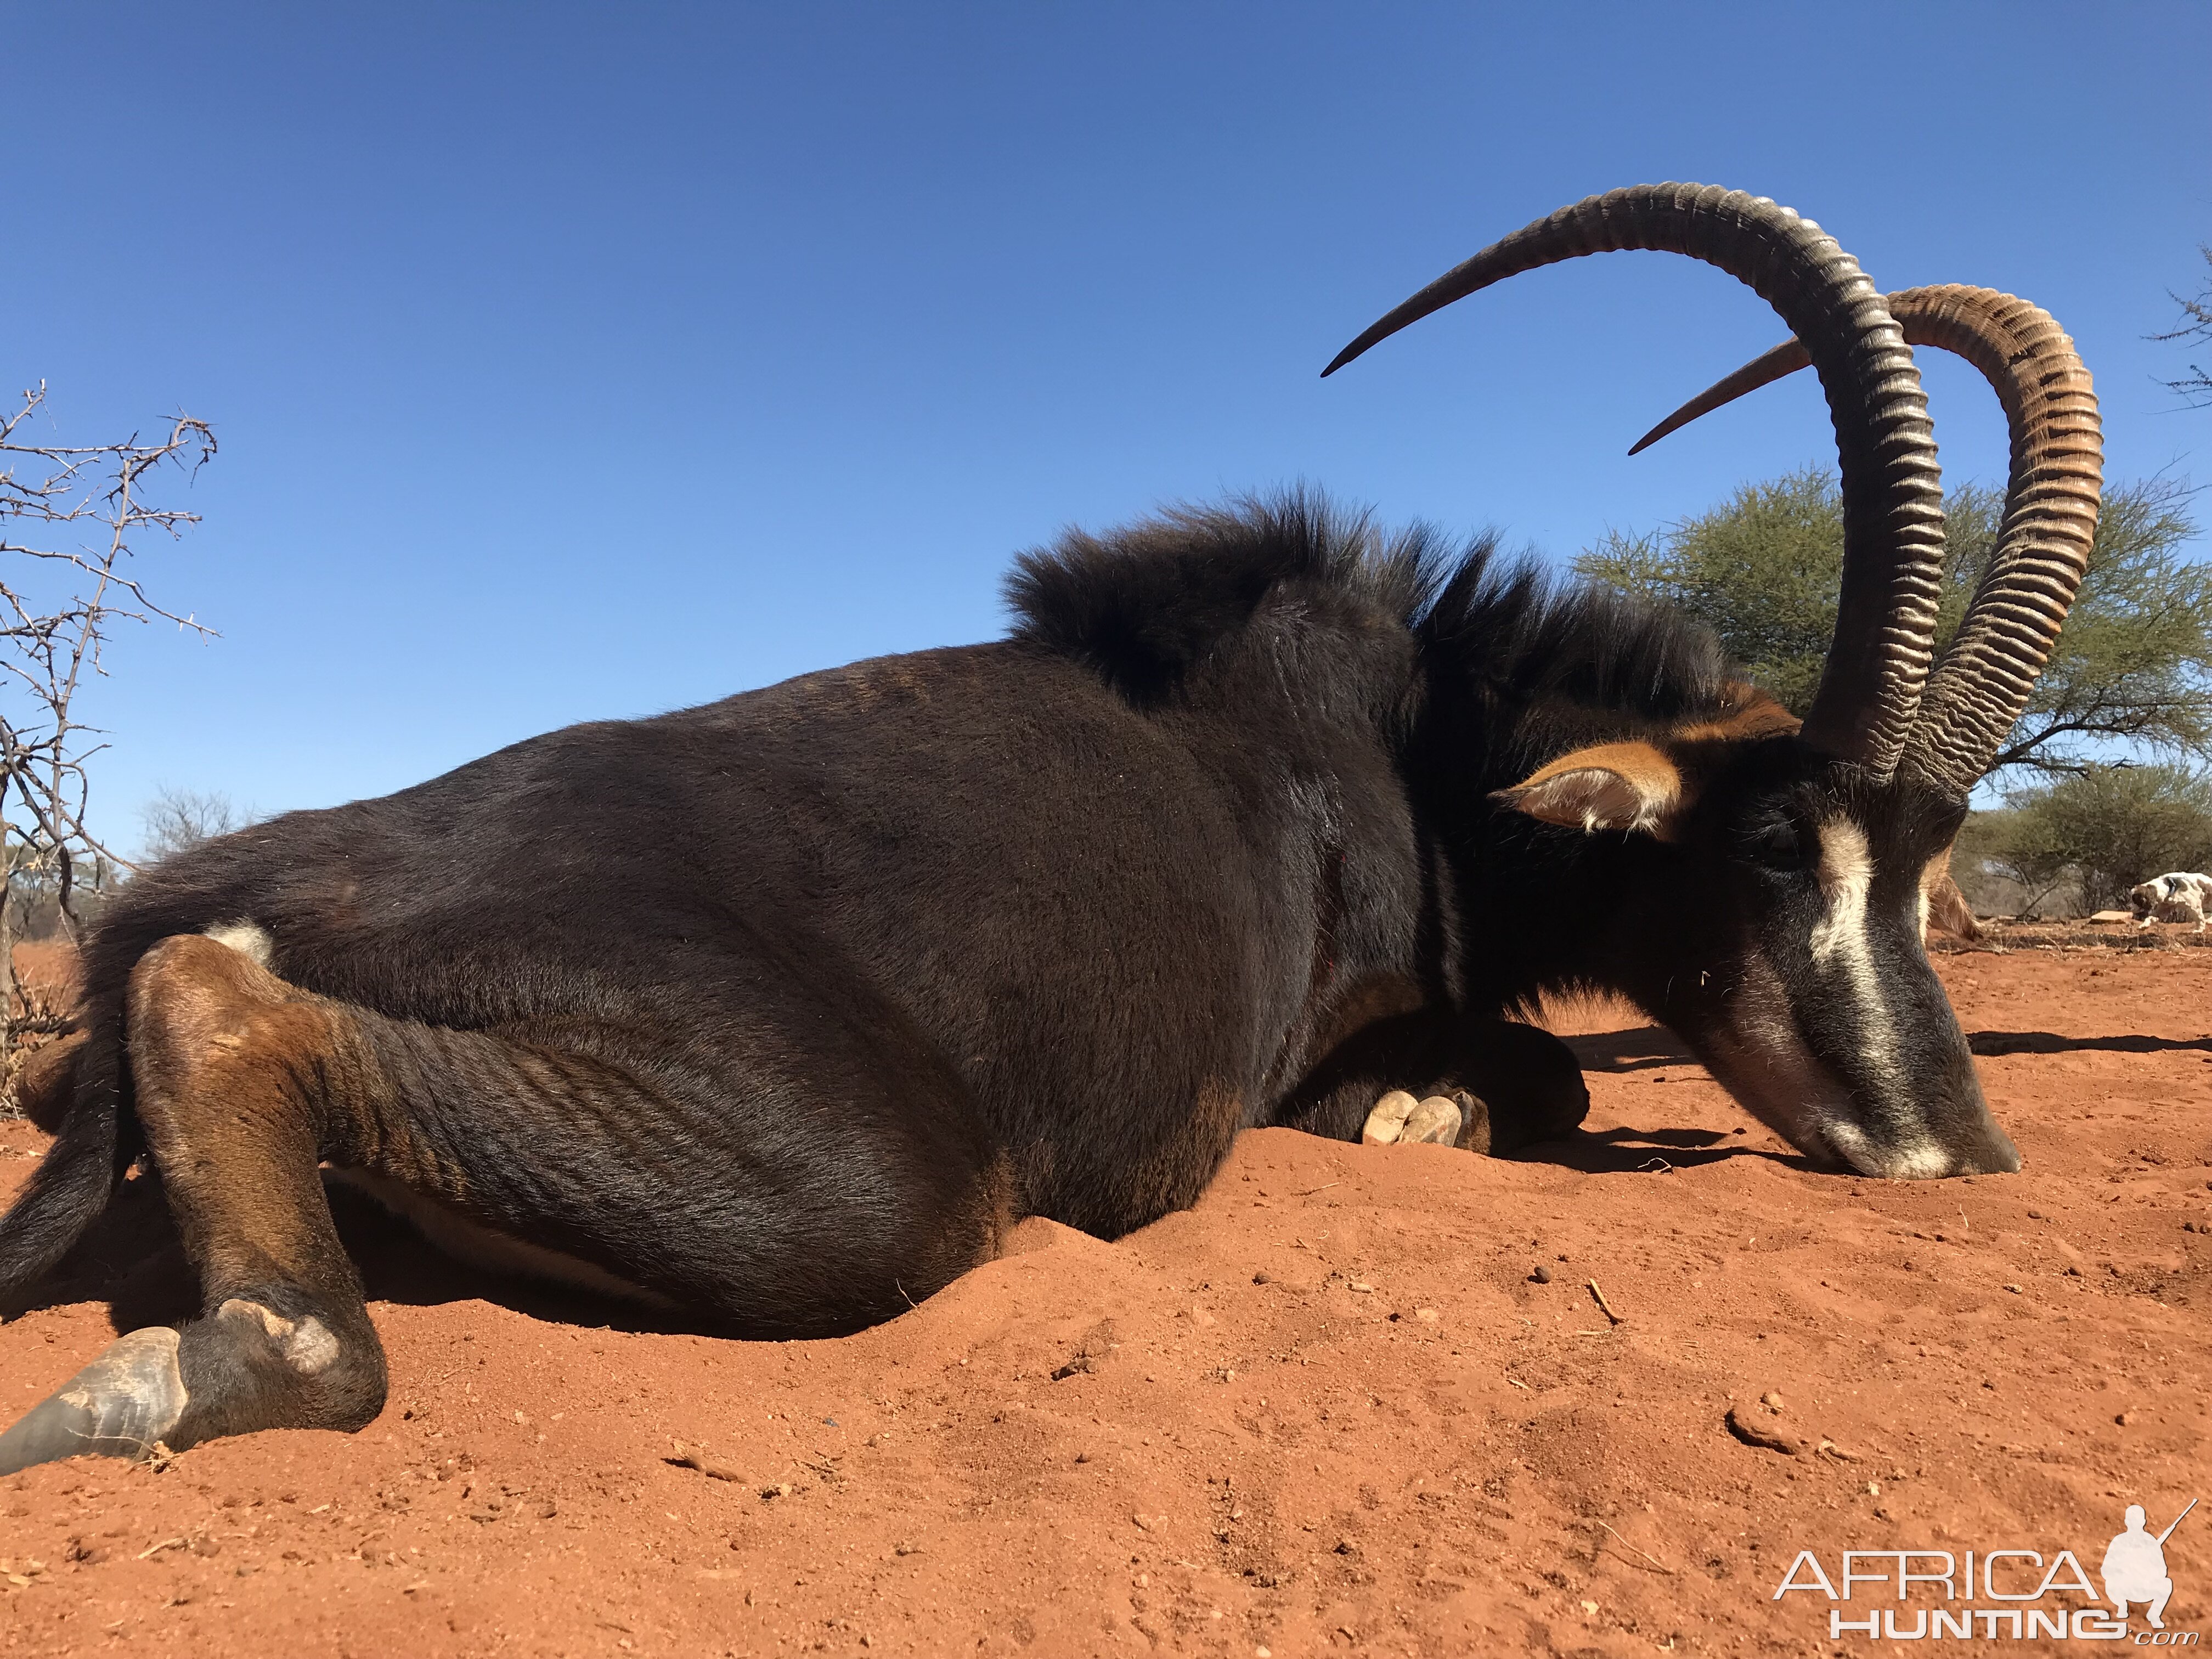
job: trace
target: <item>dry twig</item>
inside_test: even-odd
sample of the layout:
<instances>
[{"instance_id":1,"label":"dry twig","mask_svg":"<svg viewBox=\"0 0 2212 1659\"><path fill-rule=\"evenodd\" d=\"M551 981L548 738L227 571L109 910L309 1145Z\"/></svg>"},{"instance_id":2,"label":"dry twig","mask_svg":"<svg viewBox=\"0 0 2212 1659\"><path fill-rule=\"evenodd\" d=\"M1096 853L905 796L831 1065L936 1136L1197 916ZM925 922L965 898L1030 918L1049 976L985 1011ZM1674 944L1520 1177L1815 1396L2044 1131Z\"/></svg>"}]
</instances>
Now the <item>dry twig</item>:
<instances>
[{"instance_id":1,"label":"dry twig","mask_svg":"<svg viewBox=\"0 0 2212 1659\"><path fill-rule=\"evenodd\" d=\"M1593 1278L1588 1281L1588 1286L1599 1307L1614 1327L1626 1322L1624 1317L1614 1311L1607 1303L1601 1290Z\"/></svg>"},{"instance_id":2,"label":"dry twig","mask_svg":"<svg viewBox=\"0 0 2212 1659\"><path fill-rule=\"evenodd\" d=\"M671 1466L692 1469L716 1480L744 1485L748 1478L744 1474L709 1457L702 1449L675 1442L673 1455L663 1460Z\"/></svg>"},{"instance_id":3,"label":"dry twig","mask_svg":"<svg viewBox=\"0 0 2212 1659\"><path fill-rule=\"evenodd\" d=\"M1674 1571L1628 1540L1614 1528L1602 1520L1599 1520L1598 1524L1609 1533L1624 1546L1642 1557L1663 1573L1674 1576Z\"/></svg>"}]
</instances>

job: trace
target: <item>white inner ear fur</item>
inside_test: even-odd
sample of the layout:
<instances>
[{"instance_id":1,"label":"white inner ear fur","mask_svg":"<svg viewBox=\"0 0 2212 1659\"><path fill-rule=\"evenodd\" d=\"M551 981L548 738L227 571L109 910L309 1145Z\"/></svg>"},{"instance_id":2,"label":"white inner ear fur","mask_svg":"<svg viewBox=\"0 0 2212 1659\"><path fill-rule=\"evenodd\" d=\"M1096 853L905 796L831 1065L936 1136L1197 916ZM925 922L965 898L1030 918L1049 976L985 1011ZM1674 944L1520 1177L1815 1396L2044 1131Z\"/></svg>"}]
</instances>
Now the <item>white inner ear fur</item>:
<instances>
[{"instance_id":1,"label":"white inner ear fur","mask_svg":"<svg viewBox=\"0 0 2212 1659\"><path fill-rule=\"evenodd\" d=\"M1932 857L1923 868L1917 895L1918 932L1924 949L1932 907L1932 894L1936 884L1949 869L1950 849L1947 848Z\"/></svg>"},{"instance_id":2,"label":"white inner ear fur","mask_svg":"<svg viewBox=\"0 0 2212 1659\"><path fill-rule=\"evenodd\" d=\"M1516 810L1542 821L1591 832L1601 830L1638 831L1668 839L1668 820L1679 798L1679 790L1653 787L1607 768L1583 768L1566 771L1507 793Z\"/></svg>"}]
</instances>

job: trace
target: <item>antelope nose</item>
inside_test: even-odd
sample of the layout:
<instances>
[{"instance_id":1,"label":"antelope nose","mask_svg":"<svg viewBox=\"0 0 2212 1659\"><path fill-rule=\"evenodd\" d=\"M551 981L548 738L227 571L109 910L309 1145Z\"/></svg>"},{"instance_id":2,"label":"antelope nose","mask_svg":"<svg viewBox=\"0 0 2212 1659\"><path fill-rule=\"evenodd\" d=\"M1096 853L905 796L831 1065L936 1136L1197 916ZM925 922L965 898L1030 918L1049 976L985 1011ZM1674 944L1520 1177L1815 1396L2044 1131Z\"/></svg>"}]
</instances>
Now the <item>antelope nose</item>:
<instances>
[{"instance_id":1,"label":"antelope nose","mask_svg":"<svg viewBox=\"0 0 2212 1659\"><path fill-rule=\"evenodd\" d=\"M2017 1172L2022 1166L2022 1159L2015 1144L1994 1119L1986 1116L1954 1151L1952 1174L1963 1175Z\"/></svg>"}]
</instances>

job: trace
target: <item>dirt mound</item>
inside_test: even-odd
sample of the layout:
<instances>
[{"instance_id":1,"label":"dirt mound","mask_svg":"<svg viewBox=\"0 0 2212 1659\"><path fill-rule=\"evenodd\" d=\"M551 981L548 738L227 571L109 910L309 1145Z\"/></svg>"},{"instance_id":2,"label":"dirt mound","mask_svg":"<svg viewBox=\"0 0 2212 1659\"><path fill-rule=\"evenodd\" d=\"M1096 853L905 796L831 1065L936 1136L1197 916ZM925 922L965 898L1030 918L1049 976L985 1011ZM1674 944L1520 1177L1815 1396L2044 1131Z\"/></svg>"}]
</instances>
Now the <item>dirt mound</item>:
<instances>
[{"instance_id":1,"label":"dirt mound","mask_svg":"<svg viewBox=\"0 0 2212 1659\"><path fill-rule=\"evenodd\" d=\"M2063 921L2008 921L1984 918L1984 939L1971 945L1944 935L1931 934L1930 950L1948 953L1977 950L1998 953L2018 950L2063 951L2088 949L2125 951L2201 950L2212 947L2212 933L2200 935L2186 924L2154 924L2148 929L2140 927L2130 913L2100 912L2099 916ZM2116 916L2118 921L2098 919Z\"/></svg>"},{"instance_id":2,"label":"dirt mound","mask_svg":"<svg viewBox=\"0 0 2212 1659\"><path fill-rule=\"evenodd\" d=\"M392 1362L390 1407L362 1434L277 1433L209 1444L155 1468L87 1460L0 1480L0 1650L33 1652L446 1654L1142 1653L1804 1651L1829 1634L1823 1596L1773 1594L1802 1549L1837 1575L1842 1550L2072 1549L2091 1572L2131 1501L2160 1526L2212 1480L2202 1368L2212 1285L2212 952L1957 954L1942 962L1998 1113L2028 1159L2021 1175L1905 1185L1818 1175L1742 1115L1665 1035L1614 1009L1575 1019L1596 1103L1589 1134L1521 1161L1491 1161L1436 1146L1355 1147L1273 1130L1247 1136L1200 1204L1113 1245L1032 1222L1011 1253L886 1327L843 1341L740 1345L629 1323L617 1312L462 1274L369 1211L345 1211ZM128 1324L161 1316L190 1291L136 1183L112 1223L0 1333L0 1410L12 1419ZM2199 1512L2167 1545L2173 1630L2212 1623L2212 1525ZM41 1139L0 1124L0 1182L20 1182Z\"/></svg>"}]
</instances>

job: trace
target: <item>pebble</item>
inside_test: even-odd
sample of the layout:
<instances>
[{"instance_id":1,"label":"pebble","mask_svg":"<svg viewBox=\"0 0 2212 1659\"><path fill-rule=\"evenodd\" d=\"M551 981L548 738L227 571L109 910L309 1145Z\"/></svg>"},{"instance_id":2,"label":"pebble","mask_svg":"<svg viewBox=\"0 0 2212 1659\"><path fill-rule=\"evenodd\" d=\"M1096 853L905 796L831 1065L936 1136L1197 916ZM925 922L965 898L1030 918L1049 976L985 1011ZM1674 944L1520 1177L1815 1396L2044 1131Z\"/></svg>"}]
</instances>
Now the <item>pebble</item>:
<instances>
[{"instance_id":1,"label":"pebble","mask_svg":"<svg viewBox=\"0 0 2212 1659\"><path fill-rule=\"evenodd\" d=\"M1539 1284L1547 1284L1552 1281L1552 1275L1547 1267L1539 1264L1529 1275L1530 1281Z\"/></svg>"},{"instance_id":2,"label":"pebble","mask_svg":"<svg viewBox=\"0 0 2212 1659\"><path fill-rule=\"evenodd\" d=\"M1771 1410L1778 1413L1784 1410L1784 1401L1778 1392L1770 1390L1760 1396L1760 1401Z\"/></svg>"}]
</instances>

